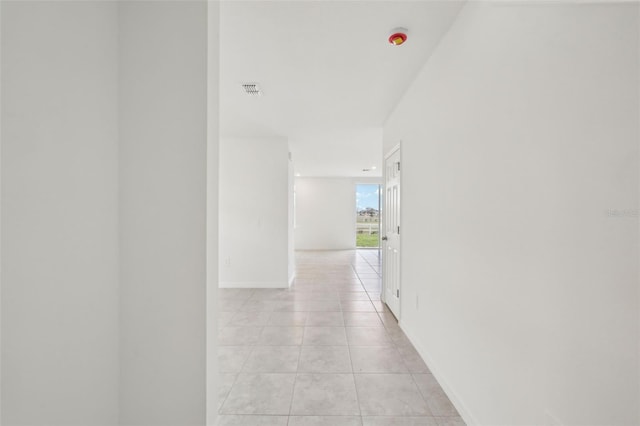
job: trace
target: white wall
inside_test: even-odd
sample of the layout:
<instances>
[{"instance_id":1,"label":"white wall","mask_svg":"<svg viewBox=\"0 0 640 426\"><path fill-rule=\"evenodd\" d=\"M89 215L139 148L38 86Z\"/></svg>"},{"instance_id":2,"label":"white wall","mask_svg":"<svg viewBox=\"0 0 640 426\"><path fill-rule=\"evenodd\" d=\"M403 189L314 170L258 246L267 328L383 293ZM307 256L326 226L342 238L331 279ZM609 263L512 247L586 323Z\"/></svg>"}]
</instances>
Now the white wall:
<instances>
[{"instance_id":1,"label":"white wall","mask_svg":"<svg viewBox=\"0 0 640 426\"><path fill-rule=\"evenodd\" d=\"M207 53L207 2L127 2L120 4L120 88L119 92L120 132L120 260L121 267L120 314L120 421L124 424L149 425L192 425L205 423L205 380L206 270Z\"/></svg>"},{"instance_id":2,"label":"white wall","mask_svg":"<svg viewBox=\"0 0 640 426\"><path fill-rule=\"evenodd\" d=\"M355 222L356 218L355 205L355 185L351 178L305 178L297 177L295 181L296 206L295 250L328 250L355 249Z\"/></svg>"},{"instance_id":3,"label":"white wall","mask_svg":"<svg viewBox=\"0 0 640 426\"><path fill-rule=\"evenodd\" d=\"M288 250L288 281L290 285L292 283L295 275L295 225L294 221L295 213L295 187L294 164L290 155L289 157L287 190L288 194Z\"/></svg>"},{"instance_id":4,"label":"white wall","mask_svg":"<svg viewBox=\"0 0 640 426\"><path fill-rule=\"evenodd\" d=\"M637 218L638 198L638 4L586 5L485 3L469 2L391 116L385 128L385 149L403 140L403 246L401 323L470 424L497 425L551 424L547 411L563 425L605 424L620 425L638 424L638 223ZM609 209L632 212L616 216Z\"/></svg>"},{"instance_id":5,"label":"white wall","mask_svg":"<svg viewBox=\"0 0 640 426\"><path fill-rule=\"evenodd\" d=\"M382 183L381 178L356 178L346 177L342 178L318 177L311 178L297 177L295 181L296 205L295 250L332 250L355 249L356 205L356 194L355 187L357 183Z\"/></svg>"},{"instance_id":6,"label":"white wall","mask_svg":"<svg viewBox=\"0 0 640 426\"><path fill-rule=\"evenodd\" d=\"M220 9L219 2L208 2L207 6L208 20L208 31L207 44L208 56L207 77L208 81L207 94L207 213L206 221L207 235L206 247L207 303L206 307L207 319L206 351L207 355L206 368L207 372L206 399L206 425L211 426L216 424L219 405L218 397L219 381L219 373L217 343L218 320L217 316L219 266L218 261L218 215L219 129L219 29Z\"/></svg>"},{"instance_id":7,"label":"white wall","mask_svg":"<svg viewBox=\"0 0 640 426\"><path fill-rule=\"evenodd\" d=\"M0 4L0 382L2 379L2 356L3 352L2 347L2 276L2 253L1 249L2 245L1 239L2 219L2 191L1 166L2 162L1 158L2 134L2 121L3 123L2 114L2 60L2 7ZM0 423L1 425L3 416L2 411L2 387L0 383Z\"/></svg>"},{"instance_id":8,"label":"white wall","mask_svg":"<svg viewBox=\"0 0 640 426\"><path fill-rule=\"evenodd\" d=\"M117 423L118 357L118 239L117 199L118 195L117 92L117 9L115 3L47 2L2 2L2 180L1 196L2 234L2 425L104 425Z\"/></svg>"},{"instance_id":9,"label":"white wall","mask_svg":"<svg viewBox=\"0 0 640 426\"><path fill-rule=\"evenodd\" d=\"M281 138L246 139L224 138L220 140L219 237L220 287L288 287L288 266L289 262L288 233L289 164L287 139Z\"/></svg>"},{"instance_id":10,"label":"white wall","mask_svg":"<svg viewBox=\"0 0 640 426\"><path fill-rule=\"evenodd\" d=\"M2 424L101 425L128 424L203 424L205 420L205 291L206 187L207 123L213 156L217 142L217 120L207 120L207 61L213 72L209 80L217 85L217 36L212 38L211 56L207 58L207 4L203 2L2 2L2 10L2 316ZM217 34L217 14L212 12L212 37ZM211 105L208 113L217 118L217 101ZM215 272L217 256L208 265Z\"/></svg>"}]
</instances>

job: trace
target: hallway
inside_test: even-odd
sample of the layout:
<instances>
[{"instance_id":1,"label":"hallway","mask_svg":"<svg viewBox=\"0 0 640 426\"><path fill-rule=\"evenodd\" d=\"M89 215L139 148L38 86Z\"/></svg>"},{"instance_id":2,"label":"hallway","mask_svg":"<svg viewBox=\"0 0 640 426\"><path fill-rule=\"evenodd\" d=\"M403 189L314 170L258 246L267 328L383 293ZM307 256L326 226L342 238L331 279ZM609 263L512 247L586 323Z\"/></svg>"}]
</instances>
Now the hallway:
<instances>
[{"instance_id":1,"label":"hallway","mask_svg":"<svg viewBox=\"0 0 640 426\"><path fill-rule=\"evenodd\" d=\"M380 267L377 250L303 251L296 253L296 279L291 289L219 289L219 366L222 375L220 397L220 425L343 426L460 426L464 423L392 315L380 300Z\"/></svg>"}]
</instances>

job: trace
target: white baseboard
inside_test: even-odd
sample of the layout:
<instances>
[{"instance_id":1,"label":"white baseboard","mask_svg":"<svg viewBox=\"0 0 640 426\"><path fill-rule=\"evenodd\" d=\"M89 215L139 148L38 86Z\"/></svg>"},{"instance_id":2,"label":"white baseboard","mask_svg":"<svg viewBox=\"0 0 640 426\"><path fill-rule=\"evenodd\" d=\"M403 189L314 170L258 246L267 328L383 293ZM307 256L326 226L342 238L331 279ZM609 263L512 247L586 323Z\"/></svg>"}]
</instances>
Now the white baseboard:
<instances>
[{"instance_id":1,"label":"white baseboard","mask_svg":"<svg viewBox=\"0 0 640 426\"><path fill-rule=\"evenodd\" d=\"M429 369L444 391L466 424L468 426L479 426L480 424L470 412L454 390L449 384L444 375L426 349L419 344L416 336L410 328L405 326L406 325L399 320L398 324L425 362Z\"/></svg>"},{"instance_id":2,"label":"white baseboard","mask_svg":"<svg viewBox=\"0 0 640 426\"><path fill-rule=\"evenodd\" d=\"M289 288L289 283L285 281L271 282L257 281L259 282L224 282L220 281L219 284L219 288Z\"/></svg>"}]
</instances>

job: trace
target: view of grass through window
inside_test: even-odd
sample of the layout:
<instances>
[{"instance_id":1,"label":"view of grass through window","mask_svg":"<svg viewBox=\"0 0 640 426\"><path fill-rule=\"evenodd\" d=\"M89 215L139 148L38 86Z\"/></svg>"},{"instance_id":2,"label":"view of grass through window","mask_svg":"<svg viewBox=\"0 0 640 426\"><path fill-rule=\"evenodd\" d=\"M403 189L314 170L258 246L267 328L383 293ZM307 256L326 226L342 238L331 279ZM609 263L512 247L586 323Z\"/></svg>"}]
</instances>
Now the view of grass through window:
<instances>
[{"instance_id":1,"label":"view of grass through window","mask_svg":"<svg viewBox=\"0 0 640 426\"><path fill-rule=\"evenodd\" d=\"M375 248L379 247L380 213L380 185L376 184L356 184L356 207L357 211L356 222L356 247L371 247Z\"/></svg>"}]
</instances>

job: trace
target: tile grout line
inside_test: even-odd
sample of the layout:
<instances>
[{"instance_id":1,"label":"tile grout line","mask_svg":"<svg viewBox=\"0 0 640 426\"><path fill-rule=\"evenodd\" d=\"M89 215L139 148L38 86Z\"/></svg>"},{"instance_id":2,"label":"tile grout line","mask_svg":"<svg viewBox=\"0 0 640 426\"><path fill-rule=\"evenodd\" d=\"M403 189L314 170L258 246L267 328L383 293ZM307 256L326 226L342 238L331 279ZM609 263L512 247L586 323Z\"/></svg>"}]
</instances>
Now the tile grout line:
<instances>
[{"instance_id":1,"label":"tile grout line","mask_svg":"<svg viewBox=\"0 0 640 426\"><path fill-rule=\"evenodd\" d=\"M416 380L415 381L414 373L410 372L410 371L407 366L407 368L411 377L412 381L418 390L418 391L425 403L427 410L432 418L433 417L434 417L433 413L426 398ZM436 422L439 423L439 421Z\"/></svg>"},{"instance_id":2,"label":"tile grout line","mask_svg":"<svg viewBox=\"0 0 640 426\"><path fill-rule=\"evenodd\" d=\"M292 387L290 404L289 407L289 411L287 421L288 426L292 415L293 402L295 394L295 390L299 373L300 361L306 328L305 326L302 332L302 338L300 342L298 357L298 360L295 373L293 387ZM308 311L307 316L305 320L305 325L308 320Z\"/></svg>"},{"instance_id":3,"label":"tile grout line","mask_svg":"<svg viewBox=\"0 0 640 426\"><path fill-rule=\"evenodd\" d=\"M351 376L353 381L355 394L356 396L356 401L358 409L360 419L360 423L363 424L362 413L361 405L360 404L360 400L358 392L357 385L355 378L355 370L353 364L353 359L351 353L351 346L346 335L346 326L345 328L345 336L347 339L347 351L349 355L349 360L351 367Z\"/></svg>"}]
</instances>

